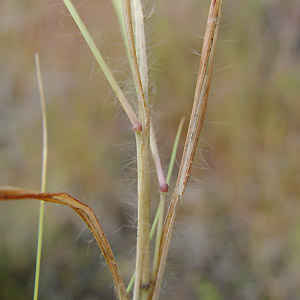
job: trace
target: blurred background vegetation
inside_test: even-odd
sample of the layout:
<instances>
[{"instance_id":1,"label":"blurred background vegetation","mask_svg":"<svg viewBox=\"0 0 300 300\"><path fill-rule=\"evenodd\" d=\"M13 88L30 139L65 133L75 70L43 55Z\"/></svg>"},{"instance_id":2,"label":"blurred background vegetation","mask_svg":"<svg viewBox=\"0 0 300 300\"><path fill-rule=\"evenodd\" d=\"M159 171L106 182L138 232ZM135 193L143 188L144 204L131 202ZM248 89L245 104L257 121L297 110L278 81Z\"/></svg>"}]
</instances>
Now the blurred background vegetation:
<instances>
[{"instance_id":1,"label":"blurred background vegetation","mask_svg":"<svg viewBox=\"0 0 300 300\"><path fill-rule=\"evenodd\" d=\"M207 117L189 187L178 213L161 299L238 300L300 300L300 204L299 200L300 164L300 6L298 0L248 0L244 1L224 1L222 21L217 49ZM71 18L60 0L1 0L0 8L0 183L38 190L40 186L41 160L41 116L33 53L39 52L48 113L49 161L47 191L66 191L91 206L95 211L111 244L127 283L134 267L136 212L136 179L134 138L129 123ZM182 116L189 117L199 62L197 52L201 52L209 1L184 0L151 1L147 0L147 11L151 17L147 20L152 82L155 99L153 105L161 155L166 169L179 120ZM112 280L92 236L83 223L70 209L48 204L46 208L40 289L40 299L72 300L114 299ZM22 202L6 202L0 204L0 300L32 299L39 203L32 200ZM111 2L106 0L81 0L75 2L96 42L129 96L133 94L121 36ZM153 171L152 208L158 203L158 185ZM178 159L185 141L182 137Z\"/></svg>"}]
</instances>

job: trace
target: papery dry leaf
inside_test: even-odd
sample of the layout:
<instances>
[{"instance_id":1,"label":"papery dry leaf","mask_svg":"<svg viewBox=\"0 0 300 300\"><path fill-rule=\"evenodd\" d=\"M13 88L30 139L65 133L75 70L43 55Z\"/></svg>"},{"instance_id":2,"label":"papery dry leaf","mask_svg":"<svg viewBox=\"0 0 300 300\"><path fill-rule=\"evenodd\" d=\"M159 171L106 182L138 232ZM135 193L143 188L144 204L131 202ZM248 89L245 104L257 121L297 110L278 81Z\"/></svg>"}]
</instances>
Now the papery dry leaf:
<instances>
[{"instance_id":1,"label":"papery dry leaf","mask_svg":"<svg viewBox=\"0 0 300 300\"><path fill-rule=\"evenodd\" d=\"M111 248L106 237L94 212L90 207L64 192L60 193L44 193L23 189L12 187L0 186L0 201L7 200L17 200L34 199L68 206L74 210L83 220L92 232L105 259L112 274L114 280L115 286L119 299L124 300L128 300L128 296L126 292L125 286L119 270L114 256Z\"/></svg>"}]
</instances>

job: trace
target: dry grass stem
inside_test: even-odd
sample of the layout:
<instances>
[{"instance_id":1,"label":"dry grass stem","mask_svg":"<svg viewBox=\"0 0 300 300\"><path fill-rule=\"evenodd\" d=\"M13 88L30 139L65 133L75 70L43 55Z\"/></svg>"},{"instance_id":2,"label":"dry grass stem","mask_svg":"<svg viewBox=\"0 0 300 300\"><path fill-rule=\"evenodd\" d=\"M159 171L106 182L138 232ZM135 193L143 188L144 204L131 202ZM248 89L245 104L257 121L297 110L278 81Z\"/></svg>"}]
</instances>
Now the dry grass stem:
<instances>
[{"instance_id":1,"label":"dry grass stem","mask_svg":"<svg viewBox=\"0 0 300 300\"><path fill-rule=\"evenodd\" d=\"M159 296L163 275L165 268L167 255L170 243L176 212L179 197L183 195L189 176L192 163L195 153L206 113L207 101L209 92L214 54L219 27L220 15L222 0L212 0L211 2L206 30L205 34L198 75L194 100L193 108L190 121L185 145L175 189L173 194L163 230L159 258L159 267L154 286L153 295L150 292L148 299L157 300Z\"/></svg>"},{"instance_id":2,"label":"dry grass stem","mask_svg":"<svg viewBox=\"0 0 300 300\"><path fill-rule=\"evenodd\" d=\"M6 187L0 186L0 201L7 200L15 200L34 199L68 206L74 210L83 220L89 228L93 234L113 276L115 286L118 296L120 300L129 300L126 291L125 286L112 251L107 239L93 210L88 206L66 193L42 193L34 191L27 190L10 187Z\"/></svg>"},{"instance_id":3,"label":"dry grass stem","mask_svg":"<svg viewBox=\"0 0 300 300\"><path fill-rule=\"evenodd\" d=\"M134 36L132 18L131 7L130 0L122 0L124 16L125 20L126 32L129 48L130 57L133 67L133 73L134 81L138 98L139 106L139 110L141 114L140 118L144 120L146 126L149 127L149 113L144 93L142 84L137 55Z\"/></svg>"},{"instance_id":4,"label":"dry grass stem","mask_svg":"<svg viewBox=\"0 0 300 300\"><path fill-rule=\"evenodd\" d=\"M177 191L178 195L183 195L189 176L191 167L195 154L206 113L208 96L210 87L211 77L215 50L220 20L220 13L222 0L213 0L211 4L207 24L204 40L197 80L193 106L186 140L178 177L178 182Z\"/></svg>"},{"instance_id":5,"label":"dry grass stem","mask_svg":"<svg viewBox=\"0 0 300 300\"><path fill-rule=\"evenodd\" d=\"M192 111L179 171L175 187L164 223L164 207L168 186L174 163L180 135L183 124L183 119L181 120L172 152L168 174L166 179L163 171L151 118L149 100L151 93L149 86L149 73L146 48L143 7L141 0L112 0L118 15L135 86L138 106L138 117L135 113L115 79L71 1L72 0L63 0L89 47L124 109L135 131L137 158L137 166L138 222L135 278L133 296L133 300L158 300L159 296L175 219L176 211L179 199L184 194L205 117L210 86L212 70L219 25L222 0L212 0L210 7L201 57ZM112 274L116 291L120 300L130 300L111 248L96 216L93 210L88 206L66 193L45 193L46 177L47 143L47 131L45 105L38 56L36 56L37 71L43 119L43 158L41 192L9 187L0 187L0 201L33 199L40 200L43 208L44 201L69 206L82 218L93 234ZM160 201L158 211L150 234L150 152L152 152L158 178L160 193ZM150 278L150 241L155 231L157 224L157 232L153 263L152 273ZM41 242L39 242L38 251L37 268L39 271L39 265L41 249ZM43 231L39 227L39 234ZM37 299L37 287L35 299Z\"/></svg>"},{"instance_id":6,"label":"dry grass stem","mask_svg":"<svg viewBox=\"0 0 300 300\"><path fill-rule=\"evenodd\" d=\"M150 128L148 102L144 92L141 72L143 72L143 78L147 81L147 61L145 63L143 49L139 46L144 42L140 41L144 38L140 32L144 30L143 25L140 21L142 10L135 12L135 26L137 35L134 37L133 27L132 12L130 0L122 0L123 6L123 10L125 21L126 33L129 49L130 58L135 86L137 94L138 102L139 119L142 125L143 129L141 133L136 133L137 160L138 178L138 219L137 242L135 280L133 296L134 300L140 299L140 293L142 299L146 299L150 276L150 199L149 182L150 178L149 173L150 132ZM144 68L140 69L139 60L144 62ZM138 45L139 52L138 54L136 45ZM136 7L141 9L141 6L137 5Z\"/></svg>"},{"instance_id":7,"label":"dry grass stem","mask_svg":"<svg viewBox=\"0 0 300 300\"><path fill-rule=\"evenodd\" d=\"M146 48L145 35L144 21L144 17L142 5L140 0L132 0L132 11L134 23L135 35L135 44L138 63L141 79L142 86L146 102L148 101L149 72L148 67Z\"/></svg>"}]
</instances>

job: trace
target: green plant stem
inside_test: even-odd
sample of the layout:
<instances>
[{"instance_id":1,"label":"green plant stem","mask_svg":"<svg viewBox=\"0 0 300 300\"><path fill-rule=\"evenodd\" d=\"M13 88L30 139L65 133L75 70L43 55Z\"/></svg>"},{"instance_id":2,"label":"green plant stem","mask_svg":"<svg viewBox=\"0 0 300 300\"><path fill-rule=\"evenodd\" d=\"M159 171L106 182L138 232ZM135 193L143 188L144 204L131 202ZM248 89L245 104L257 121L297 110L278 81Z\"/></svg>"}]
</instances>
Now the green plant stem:
<instances>
[{"instance_id":1,"label":"green plant stem","mask_svg":"<svg viewBox=\"0 0 300 300\"><path fill-rule=\"evenodd\" d=\"M46 181L47 159L47 127L46 108L44 94L42 81L40 67L39 58L38 54L35 54L36 71L38 83L40 98L42 116L43 140L42 166L41 181L41 192L45 192L46 186ZM38 235L37 249L36 264L35 277L34 288L34 292L33 299L36 300L38 299L38 294L40 274L41 254L42 249L43 231L44 215L45 203L43 200L40 204L39 216Z\"/></svg>"},{"instance_id":2,"label":"green plant stem","mask_svg":"<svg viewBox=\"0 0 300 300\"><path fill-rule=\"evenodd\" d=\"M126 33L126 29L123 11L122 5L122 1L120 0L112 0L113 5L118 19L122 35L126 51L126 52L132 73L133 71L132 67L133 68L130 56L129 46Z\"/></svg>"},{"instance_id":3,"label":"green plant stem","mask_svg":"<svg viewBox=\"0 0 300 300\"><path fill-rule=\"evenodd\" d=\"M70 0L63 0L71 15L73 19L77 25L81 33L85 39L87 43L95 58L115 93L121 104L129 119L130 120L135 131L141 131L142 127L135 114L131 106L125 96L114 77L101 54L92 38L74 6Z\"/></svg>"},{"instance_id":4,"label":"green plant stem","mask_svg":"<svg viewBox=\"0 0 300 300\"><path fill-rule=\"evenodd\" d=\"M33 299L36 300L38 299L39 282L40 276L41 255L42 249L43 230L44 216L44 212L45 202L41 200L40 205L39 216L38 235L37 249L36 264L35 275L34 290L34 294Z\"/></svg>"},{"instance_id":5,"label":"green plant stem","mask_svg":"<svg viewBox=\"0 0 300 300\"><path fill-rule=\"evenodd\" d=\"M156 276L158 270L159 254L160 244L163 226L164 212L165 205L166 193L164 192L160 192L160 201L159 206L157 211L158 215L157 232L155 246L153 263L152 274L151 279L154 280Z\"/></svg>"},{"instance_id":6,"label":"green plant stem","mask_svg":"<svg viewBox=\"0 0 300 300\"><path fill-rule=\"evenodd\" d=\"M168 185L170 182L170 181L172 174L173 169L176 157L176 155L178 148L180 138L182 131L183 126L185 119L183 116L180 121L173 146L172 153L171 152L171 157L168 170L166 181Z\"/></svg>"}]
</instances>

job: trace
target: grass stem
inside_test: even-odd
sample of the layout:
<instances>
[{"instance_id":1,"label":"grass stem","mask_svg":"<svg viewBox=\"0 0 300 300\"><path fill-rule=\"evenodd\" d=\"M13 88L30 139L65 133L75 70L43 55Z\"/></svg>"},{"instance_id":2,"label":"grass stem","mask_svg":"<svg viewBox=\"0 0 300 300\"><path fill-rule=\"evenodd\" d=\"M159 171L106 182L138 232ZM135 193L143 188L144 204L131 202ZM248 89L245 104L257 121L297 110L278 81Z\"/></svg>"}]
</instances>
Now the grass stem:
<instances>
[{"instance_id":1,"label":"grass stem","mask_svg":"<svg viewBox=\"0 0 300 300\"><path fill-rule=\"evenodd\" d=\"M41 184L41 192L45 192L46 188L46 182L47 160L47 126L46 107L45 103L44 92L40 68L39 55L35 53L35 57L36 71L39 91L41 108L42 118L42 128L43 144L42 161ZM38 299L38 295L40 274L41 255L42 249L43 231L44 215L45 203L43 200L40 204L39 216L38 235L37 249L35 274L34 289L33 299L36 300Z\"/></svg>"},{"instance_id":2,"label":"grass stem","mask_svg":"<svg viewBox=\"0 0 300 300\"><path fill-rule=\"evenodd\" d=\"M81 33L85 39L87 43L95 58L115 93L120 102L130 121L135 131L142 131L142 126L138 120L132 108L121 89L118 84L101 54L92 38L74 6L70 0L63 0L71 15L73 19L77 25Z\"/></svg>"},{"instance_id":3,"label":"grass stem","mask_svg":"<svg viewBox=\"0 0 300 300\"><path fill-rule=\"evenodd\" d=\"M168 185L170 182L171 177L173 169L177 151L181 134L184 121L184 118L182 118L179 125L176 136L173 146L171 157L169 165L167 178L166 181ZM155 216L151 229L150 234L150 239L151 241L153 237L159 220L160 212L164 209L161 207L161 203L160 203ZM134 284L135 276L135 272L134 272L128 285L127 289L127 293L129 294Z\"/></svg>"},{"instance_id":4,"label":"grass stem","mask_svg":"<svg viewBox=\"0 0 300 300\"><path fill-rule=\"evenodd\" d=\"M143 129L141 133L136 133L137 160L138 180L138 227L137 234L136 273L133 296L133 300L143 299L147 300L148 289L150 278L150 214L150 197L149 188L150 184L149 167L150 137L150 119L149 115L147 93L144 91L148 89L148 82L146 85L144 80L148 80L148 73L147 60L145 50L139 46L144 43L144 38L143 15L141 3L137 1L133 10L131 8L131 4L130 0L122 0L126 31L126 35L128 43L133 76L137 94L138 102L139 119L142 125ZM135 28L136 35L134 35L133 26L133 19ZM142 22L139 21L142 17Z\"/></svg>"},{"instance_id":5,"label":"grass stem","mask_svg":"<svg viewBox=\"0 0 300 300\"><path fill-rule=\"evenodd\" d=\"M165 205L166 193L162 191L160 193L160 201L159 205L153 224L153 228L155 228L156 227L155 223L157 223L157 230L156 240L154 254L152 273L151 280L152 278L152 282L154 282L158 271L159 255L163 225L164 209ZM171 155L168 171L166 182L167 186L169 185L173 169L180 138L184 121L184 117L183 117L180 122L175 139ZM152 233L152 228L151 231Z\"/></svg>"},{"instance_id":6,"label":"grass stem","mask_svg":"<svg viewBox=\"0 0 300 300\"><path fill-rule=\"evenodd\" d=\"M183 154L174 192L172 196L169 208L163 230L159 255L159 267L155 282L153 293L149 299L156 300L158 299L162 282L163 275L165 268L167 255L171 239L171 235L173 229L178 201L183 195L190 173L190 171L200 135L206 112L207 102L210 86L213 62L219 26L222 0L212 0L210 7L206 29L202 51L195 93L194 102L187 135Z\"/></svg>"},{"instance_id":7,"label":"grass stem","mask_svg":"<svg viewBox=\"0 0 300 300\"><path fill-rule=\"evenodd\" d=\"M163 171L161 162L158 150L157 143L156 139L152 122L151 121L150 130L150 146L152 154L156 169L156 171L161 192L167 192L168 190L168 185L166 182L165 176Z\"/></svg>"}]
</instances>

